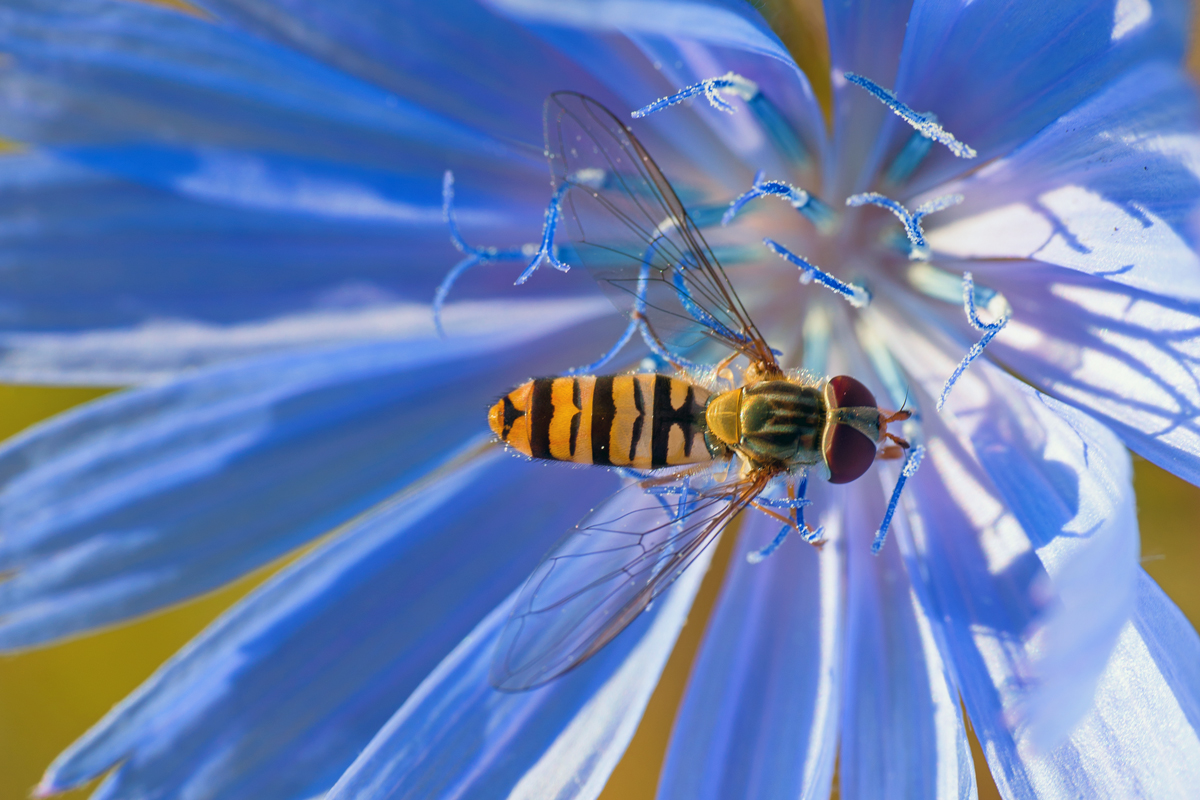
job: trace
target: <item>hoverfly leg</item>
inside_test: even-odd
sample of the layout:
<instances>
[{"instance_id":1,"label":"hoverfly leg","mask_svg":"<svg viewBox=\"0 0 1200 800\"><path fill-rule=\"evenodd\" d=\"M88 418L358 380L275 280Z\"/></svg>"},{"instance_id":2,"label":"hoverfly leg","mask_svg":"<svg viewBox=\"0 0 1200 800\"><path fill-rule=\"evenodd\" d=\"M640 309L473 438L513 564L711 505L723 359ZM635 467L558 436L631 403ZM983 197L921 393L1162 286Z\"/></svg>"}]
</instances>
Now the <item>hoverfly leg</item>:
<instances>
[{"instance_id":1,"label":"hoverfly leg","mask_svg":"<svg viewBox=\"0 0 1200 800\"><path fill-rule=\"evenodd\" d=\"M729 368L732 362L741 354L735 351L721 361L715 366L713 374L718 378L727 381L732 387L736 382L735 377Z\"/></svg>"},{"instance_id":2,"label":"hoverfly leg","mask_svg":"<svg viewBox=\"0 0 1200 800\"><path fill-rule=\"evenodd\" d=\"M886 415L881 410L880 425L880 440L889 439L895 444L885 446L878 457L886 459L892 459L901 458L900 454L894 455L889 454L897 447L902 451L911 448L908 441L887 431L887 427L889 423L907 420L912 417L912 411L902 410Z\"/></svg>"},{"instance_id":3,"label":"hoverfly leg","mask_svg":"<svg viewBox=\"0 0 1200 800\"><path fill-rule=\"evenodd\" d=\"M752 500L750 505L757 510L778 521L789 527L799 535L801 532L796 522L790 518L782 515Z\"/></svg>"}]
</instances>

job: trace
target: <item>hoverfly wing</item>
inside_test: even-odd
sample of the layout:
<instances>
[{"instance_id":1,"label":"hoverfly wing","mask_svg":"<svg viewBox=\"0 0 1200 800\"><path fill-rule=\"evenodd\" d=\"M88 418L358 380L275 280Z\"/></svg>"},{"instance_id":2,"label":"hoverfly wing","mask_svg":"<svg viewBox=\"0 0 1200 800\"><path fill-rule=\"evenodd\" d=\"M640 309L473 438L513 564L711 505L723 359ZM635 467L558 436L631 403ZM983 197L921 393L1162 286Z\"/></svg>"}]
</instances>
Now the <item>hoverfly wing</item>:
<instances>
[{"instance_id":1,"label":"hoverfly wing","mask_svg":"<svg viewBox=\"0 0 1200 800\"><path fill-rule=\"evenodd\" d=\"M521 691L539 686L581 664L626 628L653 600L668 588L728 523L765 487L766 479L736 480L698 492L681 481L658 489L667 493L651 495L637 483L622 489L597 508L549 552L521 589L510 617L499 639L489 675L493 687L506 691Z\"/></svg>"},{"instance_id":2,"label":"hoverfly wing","mask_svg":"<svg viewBox=\"0 0 1200 800\"><path fill-rule=\"evenodd\" d=\"M774 355L747 313L728 278L670 183L630 128L594 99L570 91L551 94L545 105L545 139L556 186L571 185L563 199L564 216L578 256L619 308L628 314L636 308L644 314L656 334L666 345L685 350L712 336L756 362L775 364Z\"/></svg>"}]
</instances>

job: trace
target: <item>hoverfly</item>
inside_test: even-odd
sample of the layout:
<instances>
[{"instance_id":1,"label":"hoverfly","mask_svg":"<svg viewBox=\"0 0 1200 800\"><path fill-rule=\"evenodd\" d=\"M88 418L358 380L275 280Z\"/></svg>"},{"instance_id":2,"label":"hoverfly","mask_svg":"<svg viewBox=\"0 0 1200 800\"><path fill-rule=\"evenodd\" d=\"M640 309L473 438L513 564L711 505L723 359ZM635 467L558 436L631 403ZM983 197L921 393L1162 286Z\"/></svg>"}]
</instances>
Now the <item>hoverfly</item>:
<instances>
[{"instance_id":1,"label":"hoverfly","mask_svg":"<svg viewBox=\"0 0 1200 800\"><path fill-rule=\"evenodd\" d=\"M907 418L908 412L886 415L866 386L848 375L822 379L787 374L744 307L725 272L669 182L631 130L597 101L577 93L552 94L546 104L546 143L556 188L568 185L562 203L578 256L618 305L640 324L650 344L665 353L689 338L717 342L730 352L718 371L740 355L749 360L739 387L717 392L690 378L656 374L588 375L535 378L510 391L489 410L489 427L510 447L533 458L645 470L678 469L634 483L580 522L543 560L524 585L498 644L490 675L494 687L514 692L542 685L585 661L622 631L666 589L743 509L751 505L788 523L788 519L756 501L773 480L817 469L831 483L853 482L869 468L886 439L906 448L907 443L887 431L887 423Z\"/></svg>"}]
</instances>

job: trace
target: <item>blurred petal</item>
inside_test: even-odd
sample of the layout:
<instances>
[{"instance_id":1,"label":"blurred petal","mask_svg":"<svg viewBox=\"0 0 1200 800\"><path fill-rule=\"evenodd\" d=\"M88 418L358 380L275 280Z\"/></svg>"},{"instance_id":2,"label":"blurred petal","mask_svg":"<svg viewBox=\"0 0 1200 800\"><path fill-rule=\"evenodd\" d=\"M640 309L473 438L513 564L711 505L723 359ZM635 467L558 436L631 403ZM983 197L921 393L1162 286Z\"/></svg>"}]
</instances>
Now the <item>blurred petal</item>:
<instances>
[{"instance_id":1,"label":"blurred petal","mask_svg":"<svg viewBox=\"0 0 1200 800\"><path fill-rule=\"evenodd\" d=\"M316 310L258 322L222 325L183 321L151 321L133 328L62 333L0 333L0 381L16 383L122 386L161 382L181 377L186 372L240 358L280 351L327 347L341 343L388 340L398 342L433 338L434 328L429 305L413 303L387 303L360 308ZM486 301L453 303L445 307L442 317L447 330L455 337L470 337L483 332L496 317L495 305ZM503 309L517 319L541 319L556 315L555 309L578 308L582 319L592 315L599 306L593 301L517 301L503 303Z\"/></svg>"},{"instance_id":2,"label":"blurred petal","mask_svg":"<svg viewBox=\"0 0 1200 800\"><path fill-rule=\"evenodd\" d=\"M847 525L857 539L848 543L848 569L845 676L838 783L842 798L880 800L895 798L976 798L975 774L958 698L958 691L943 660L935 631L940 629L917 600L897 546L885 546L877 556L871 553L866 533L879 526L897 469L877 470L885 486L880 488L872 474L851 486L847 506ZM897 526L904 525L902 518L894 519Z\"/></svg>"},{"instance_id":3,"label":"blurred petal","mask_svg":"<svg viewBox=\"0 0 1200 800\"><path fill-rule=\"evenodd\" d=\"M780 524L757 512L747 511L722 591L694 665L685 696L677 716L657 795L660 800L748 797L763 798L823 798L829 795L837 747L839 680L841 674L843 594L842 490L811 491L830 541L820 552L794 536L760 564L748 565L746 555L771 541Z\"/></svg>"},{"instance_id":4,"label":"blurred petal","mask_svg":"<svg viewBox=\"0 0 1200 800\"><path fill-rule=\"evenodd\" d=\"M1186 47L1189 14L1186 0L1064 0L1049 4L985 0L968 3L946 3L939 0L915 0L908 24L903 54L895 86L898 97L917 110L937 113L941 125L979 152L977 160L967 161L952 156L945 148L935 147L913 180L924 187L1007 153L1108 83L1144 61L1159 59L1178 64ZM912 131L898 119L889 121L884 134L897 149Z\"/></svg>"},{"instance_id":5,"label":"blurred petal","mask_svg":"<svg viewBox=\"0 0 1200 800\"><path fill-rule=\"evenodd\" d=\"M488 684L488 672L497 640L511 608L512 597L500 606L438 666L384 727L328 796L328 800L390 798L506 798L536 800L597 798L635 730L690 607L714 548L707 547L673 587L607 646L580 667L539 688L521 693L498 692Z\"/></svg>"},{"instance_id":6,"label":"blurred petal","mask_svg":"<svg viewBox=\"0 0 1200 800\"><path fill-rule=\"evenodd\" d=\"M77 0L53 8L23 0L0 11L0 46L12 62L0 77L1 134L42 148L0 158L0 233L4 281L0 319L9 330L39 332L136 326L165 320L222 324L266 320L320 308L428 298L456 257L441 219L440 175L449 166L459 175L460 219L473 243L517 246L537 238L546 201L547 179L541 151L540 92L530 96L520 133L501 143L493 131L422 106L409 94L388 91L242 30L146 4ZM525 291L544 292L537 282ZM493 18L475 7L474 16Z\"/></svg>"},{"instance_id":7,"label":"blurred petal","mask_svg":"<svg viewBox=\"0 0 1200 800\"><path fill-rule=\"evenodd\" d=\"M1146 573L1139 570L1137 611L1124 629L1097 689L1095 706L1072 733L1068 741L1049 754L1039 757L1020 752L1001 732L978 730L999 788L1008 796L1146 797L1158 800L1188 800L1200 784L1200 637L1179 610Z\"/></svg>"},{"instance_id":8,"label":"blurred petal","mask_svg":"<svg viewBox=\"0 0 1200 800\"><path fill-rule=\"evenodd\" d=\"M1095 684L1133 607L1138 539L1130 460L1125 448L1107 427L1078 410L1037 392L980 359L959 380L939 417L926 416L931 465L923 468L915 485L926 544L917 548L926 561L921 579L931 581L955 648L967 648L954 656L969 714L1002 715L1017 737L1042 752L1060 743L1089 706ZM895 319L883 330L898 343L894 353L923 390L936 395L958 360L931 338L900 332ZM953 527L959 513L972 538ZM970 674L983 669L992 688Z\"/></svg>"},{"instance_id":9,"label":"blurred petal","mask_svg":"<svg viewBox=\"0 0 1200 800\"><path fill-rule=\"evenodd\" d=\"M74 787L119 764L106 786L105 797L150 799L185 796L199 800L299 800L326 791L428 672L526 576L548 546L615 482L608 476L527 464L491 446L481 455L478 445L443 469L349 524L336 538L301 558L219 619L57 760L43 783L44 790Z\"/></svg>"},{"instance_id":10,"label":"blurred petal","mask_svg":"<svg viewBox=\"0 0 1200 800\"><path fill-rule=\"evenodd\" d=\"M601 336L600 330L575 329L570 337L537 337L569 326L577 312L494 329L489 335L465 339L342 346L240 362L161 385L102 398L30 429L0 448L0 517L3 521L0 566L7 574L0 590L0 647L22 647L133 616L220 585L339 525L443 461L447 451L484 428L488 398L539 369L553 372L595 356L588 336Z\"/></svg>"},{"instance_id":11,"label":"blurred petal","mask_svg":"<svg viewBox=\"0 0 1200 800\"><path fill-rule=\"evenodd\" d=\"M586 92L594 91L596 80L565 54L558 53L514 21L502 17L475 0L444 0L436 4L409 2L383 4L369 0L349 0L333 5L314 0L202 0L197 4L211 11L217 18L358 80L413 102L443 118L457 120L502 142L521 142L534 147L515 149L541 161L541 104L547 93L567 87Z\"/></svg>"},{"instance_id":12,"label":"blurred petal","mask_svg":"<svg viewBox=\"0 0 1200 800\"><path fill-rule=\"evenodd\" d=\"M732 0L652 0L645 2L630 0L487 0L497 9L525 21L568 26L602 31L615 30L628 34L641 34L691 40L763 55L795 68L791 55L762 18L750 5Z\"/></svg>"},{"instance_id":13,"label":"blurred petal","mask_svg":"<svg viewBox=\"0 0 1200 800\"><path fill-rule=\"evenodd\" d=\"M3 10L0 43L15 61L3 78L7 111L0 132L13 139L57 146L99 142L164 140L231 148L278 148L297 153L335 155L353 163L390 164L395 170L418 167L435 152L454 151L518 163L530 161L481 130L426 110L405 94L397 95L232 27L155 6L96 0L68 0L50 7L32 0L15 0Z\"/></svg>"},{"instance_id":14,"label":"blurred petal","mask_svg":"<svg viewBox=\"0 0 1200 800\"><path fill-rule=\"evenodd\" d=\"M1131 287L1179 299L1200 300L1200 260L1195 251L1194 215L1200 202L1200 107L1193 82L1174 68L1156 62L1133 71L1053 123L1010 156L985 167L966 180L935 190L937 194L960 193L966 198L961 206L932 218L928 241L938 254L969 258L1026 258L1071 268Z\"/></svg>"}]
</instances>

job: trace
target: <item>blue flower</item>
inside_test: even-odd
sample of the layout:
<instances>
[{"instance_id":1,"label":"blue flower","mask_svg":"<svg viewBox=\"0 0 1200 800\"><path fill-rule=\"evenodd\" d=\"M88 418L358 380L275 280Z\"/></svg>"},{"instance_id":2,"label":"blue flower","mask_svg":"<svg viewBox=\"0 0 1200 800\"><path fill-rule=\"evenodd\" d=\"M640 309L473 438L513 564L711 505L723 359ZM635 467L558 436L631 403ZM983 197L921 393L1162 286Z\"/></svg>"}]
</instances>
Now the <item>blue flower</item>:
<instances>
[{"instance_id":1,"label":"blue flower","mask_svg":"<svg viewBox=\"0 0 1200 800\"><path fill-rule=\"evenodd\" d=\"M533 692L499 693L486 682L491 653L514 592L555 540L619 483L605 471L548 469L507 456L484 437L487 402L515 383L592 362L625 328L583 272L540 271L513 288L523 264L495 260L464 273L445 305L446 339L434 332L429 303L456 258L441 212L442 173L454 170L459 228L472 244L516 248L537 240L550 191L542 150L541 101L554 89L585 91L622 113L731 72L729 86L661 110L632 125L692 207L714 209L712 235L730 247L729 274L766 336L793 364L857 375L882 397L917 408L926 461L910 480L879 555L870 550L900 469L886 462L848 486L813 485L811 515L829 539L821 550L790 540L758 565L746 563L776 532L767 516L748 514L683 702L660 785L660 798L827 797L837 756L842 797L973 797L975 781L961 709L965 709L1005 797L1189 797L1200 782L1200 638L1140 566L1128 449L1200 484L1200 103L1179 65L1189 25L1183 0L826 2L830 70L814 80L833 94L829 120L791 56L755 10L735 0L509 0L414 3L205 0L187 12L113 0L9 0L0 11L0 134L20 145L0 159L3 251L0 379L138 386L48 420L0 449L0 648L22 649L129 619L218 586L309 542L312 548L201 634L53 763L40 790L51 794L106 773L100 798L595 797L630 739L685 617L705 566L697 564L625 632L580 668ZM818 270L871 293L856 309L812 279ZM722 229L719 212L753 186L760 192ZM799 272L759 244L765 235L809 266ZM991 335L936 410L949 375Z\"/></svg>"}]
</instances>

